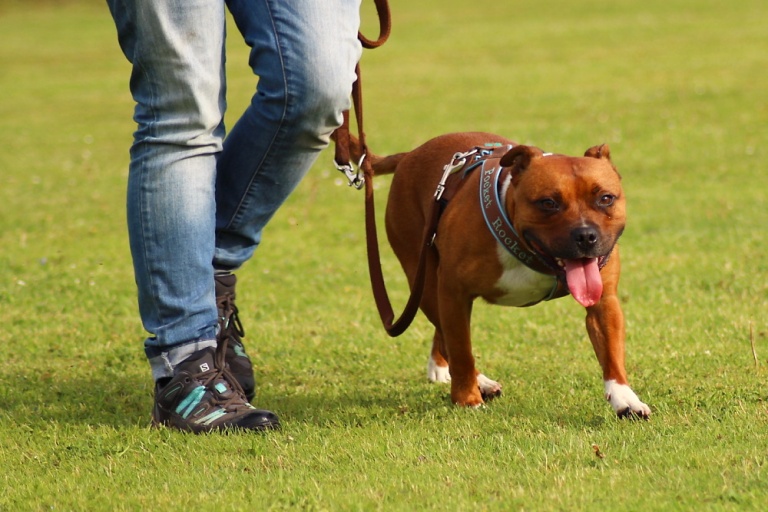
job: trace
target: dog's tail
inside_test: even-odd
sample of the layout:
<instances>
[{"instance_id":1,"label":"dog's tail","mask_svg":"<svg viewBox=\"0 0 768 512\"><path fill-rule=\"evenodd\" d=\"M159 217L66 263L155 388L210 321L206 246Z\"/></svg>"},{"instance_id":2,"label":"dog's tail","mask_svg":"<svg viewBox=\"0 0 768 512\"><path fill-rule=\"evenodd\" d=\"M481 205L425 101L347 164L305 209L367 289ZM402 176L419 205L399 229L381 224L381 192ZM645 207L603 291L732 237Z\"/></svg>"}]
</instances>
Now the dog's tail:
<instances>
[{"instance_id":1,"label":"dog's tail","mask_svg":"<svg viewBox=\"0 0 768 512\"><path fill-rule=\"evenodd\" d=\"M389 174L394 173L397 166L402 159L407 153L400 153L384 157L369 152L365 157L371 162L375 175ZM362 149L359 140L350 134L350 154L353 161L359 162L362 155ZM335 132L331 137L335 142Z\"/></svg>"}]
</instances>

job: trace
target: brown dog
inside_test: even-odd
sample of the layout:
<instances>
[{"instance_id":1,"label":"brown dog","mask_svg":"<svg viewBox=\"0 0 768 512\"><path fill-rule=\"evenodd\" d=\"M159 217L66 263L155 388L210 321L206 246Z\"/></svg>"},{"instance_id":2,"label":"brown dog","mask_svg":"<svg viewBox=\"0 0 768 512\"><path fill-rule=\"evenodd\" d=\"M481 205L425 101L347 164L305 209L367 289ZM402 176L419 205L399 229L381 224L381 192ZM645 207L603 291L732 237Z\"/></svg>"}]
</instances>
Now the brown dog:
<instances>
[{"instance_id":1,"label":"brown dog","mask_svg":"<svg viewBox=\"0 0 768 512\"><path fill-rule=\"evenodd\" d=\"M386 231L392 247L413 286L425 226L442 175L462 173L460 186L455 188L442 213L427 262L426 284L420 308L436 328L427 373L431 381L451 383L451 401L464 406L478 406L501 393L501 386L476 370L471 346L470 319L473 301L479 297L493 304L522 307L569 293L586 309L586 327L603 372L605 395L618 416L648 417L651 409L629 388L624 363L624 320L617 293L620 269L619 251L616 243L625 226L625 199L616 169L611 162L607 145L592 147L581 157L546 154L537 148L521 145L489 133L459 133L440 136L411 151L386 157L369 156L376 174L394 173L386 211ZM495 197L505 214L495 214L490 205ZM488 160L484 147L493 148L499 156ZM475 154L460 154L476 147Z\"/></svg>"}]
</instances>

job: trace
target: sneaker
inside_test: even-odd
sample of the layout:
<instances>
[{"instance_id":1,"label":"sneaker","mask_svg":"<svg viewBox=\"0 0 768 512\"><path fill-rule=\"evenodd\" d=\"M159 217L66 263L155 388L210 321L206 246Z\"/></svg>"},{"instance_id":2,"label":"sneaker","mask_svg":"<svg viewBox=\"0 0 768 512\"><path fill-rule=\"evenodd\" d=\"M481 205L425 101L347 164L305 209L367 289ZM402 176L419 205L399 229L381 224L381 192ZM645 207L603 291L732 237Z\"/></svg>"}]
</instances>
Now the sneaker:
<instances>
[{"instance_id":1,"label":"sneaker","mask_svg":"<svg viewBox=\"0 0 768 512\"><path fill-rule=\"evenodd\" d=\"M245 350L242 340L245 333L238 315L238 310L235 304L235 296L236 277L233 273L227 275L215 276L215 289L219 320L219 333L217 338L220 348L225 348L225 360L229 367L230 371L242 388L248 400L253 400L255 393L255 382L253 369L251 361Z\"/></svg>"},{"instance_id":2,"label":"sneaker","mask_svg":"<svg viewBox=\"0 0 768 512\"><path fill-rule=\"evenodd\" d=\"M215 349L210 347L193 354L185 361L176 367L173 377L164 385L157 384L155 390L155 402L153 410L153 426L162 425L195 433L230 430L254 430L259 431L279 429L280 425L278 417L270 411L256 409L246 399L240 387L223 364L217 364Z\"/></svg>"}]
</instances>

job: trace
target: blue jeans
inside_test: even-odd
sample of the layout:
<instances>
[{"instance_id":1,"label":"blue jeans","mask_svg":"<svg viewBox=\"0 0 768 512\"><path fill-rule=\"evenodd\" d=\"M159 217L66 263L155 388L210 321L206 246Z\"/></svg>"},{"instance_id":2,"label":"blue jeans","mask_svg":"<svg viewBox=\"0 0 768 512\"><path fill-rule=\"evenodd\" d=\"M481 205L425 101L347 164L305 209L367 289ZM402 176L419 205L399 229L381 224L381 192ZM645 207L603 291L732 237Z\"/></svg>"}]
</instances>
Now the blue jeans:
<instances>
[{"instance_id":1,"label":"blue jeans","mask_svg":"<svg viewBox=\"0 0 768 512\"><path fill-rule=\"evenodd\" d=\"M217 322L213 269L235 270L251 257L260 242L262 229L310 168L349 107L355 65L362 51L357 39L360 0L226 0L226 4L250 51L249 65L259 80L252 101L225 139L223 116L226 108L225 49L225 0L107 0L117 28L119 44L133 67L129 86L136 104L134 119L138 123L131 149L127 199L129 235L142 321L150 336L144 344L155 379L172 376L174 366L198 349L215 345Z\"/></svg>"}]
</instances>

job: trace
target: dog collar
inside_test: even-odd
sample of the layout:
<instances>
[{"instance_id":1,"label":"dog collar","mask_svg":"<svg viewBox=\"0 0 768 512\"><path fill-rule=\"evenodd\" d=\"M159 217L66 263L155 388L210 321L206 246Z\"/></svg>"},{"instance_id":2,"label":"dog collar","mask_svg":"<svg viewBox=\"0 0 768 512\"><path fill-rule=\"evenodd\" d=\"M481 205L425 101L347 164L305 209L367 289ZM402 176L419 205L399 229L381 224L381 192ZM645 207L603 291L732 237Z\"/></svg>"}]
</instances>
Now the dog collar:
<instances>
[{"instance_id":1,"label":"dog collar","mask_svg":"<svg viewBox=\"0 0 768 512\"><path fill-rule=\"evenodd\" d=\"M500 179L505 170L494 158L494 165L489 165L490 159L485 159L480 166L479 194L482 213L487 226L494 237L509 253L526 266L536 272L552 276L554 281L552 291L542 300L549 300L567 295L569 291L561 271L554 263L550 263L538 253L529 249L523 244L520 236L507 216L500 193Z\"/></svg>"}]
</instances>

